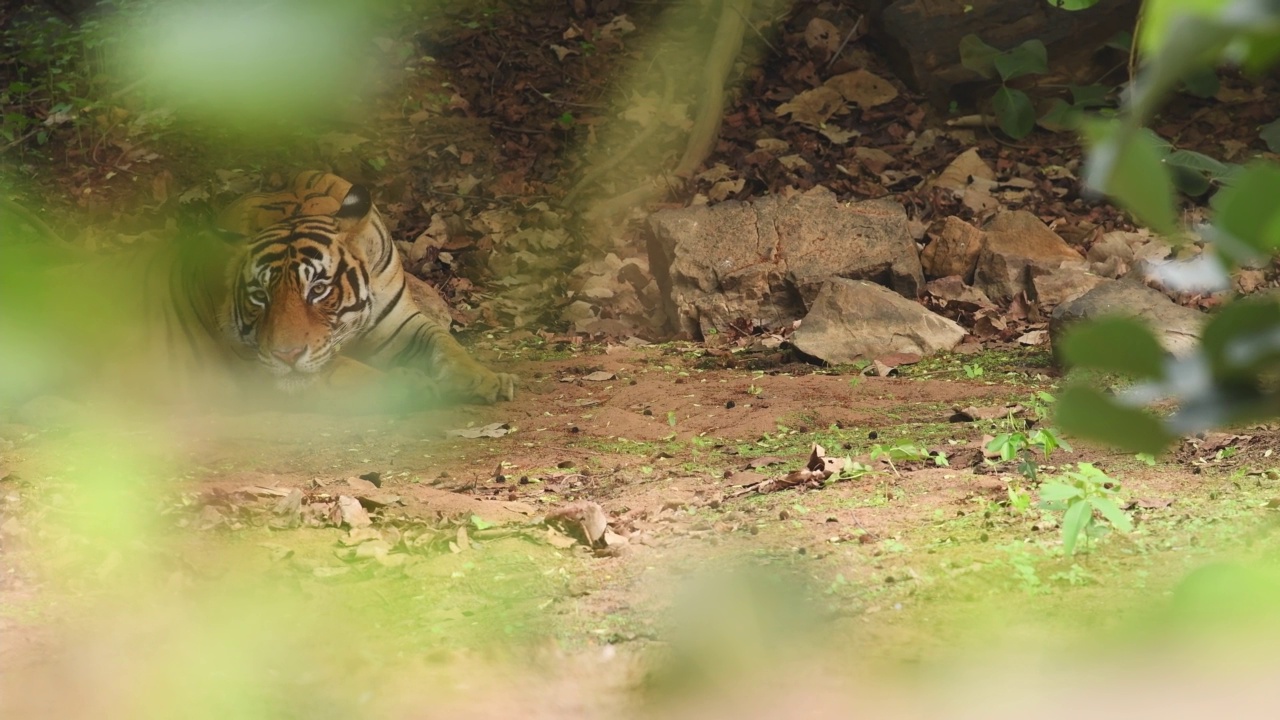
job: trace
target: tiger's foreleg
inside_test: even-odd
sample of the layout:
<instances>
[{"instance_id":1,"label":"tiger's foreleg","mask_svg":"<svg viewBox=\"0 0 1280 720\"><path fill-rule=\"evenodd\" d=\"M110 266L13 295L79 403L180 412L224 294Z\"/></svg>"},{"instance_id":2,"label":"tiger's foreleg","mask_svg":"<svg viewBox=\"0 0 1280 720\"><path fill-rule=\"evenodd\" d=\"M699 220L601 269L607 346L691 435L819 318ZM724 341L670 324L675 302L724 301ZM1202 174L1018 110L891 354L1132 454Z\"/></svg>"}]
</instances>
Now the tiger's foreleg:
<instances>
[{"instance_id":1,"label":"tiger's foreleg","mask_svg":"<svg viewBox=\"0 0 1280 720\"><path fill-rule=\"evenodd\" d=\"M356 354L377 368L415 375L424 374L436 387L436 395L442 399L454 401L477 401L487 403L513 399L517 380L515 375L494 372L473 359L448 330L415 309L402 314L397 322L383 322L363 339L361 351Z\"/></svg>"}]
</instances>

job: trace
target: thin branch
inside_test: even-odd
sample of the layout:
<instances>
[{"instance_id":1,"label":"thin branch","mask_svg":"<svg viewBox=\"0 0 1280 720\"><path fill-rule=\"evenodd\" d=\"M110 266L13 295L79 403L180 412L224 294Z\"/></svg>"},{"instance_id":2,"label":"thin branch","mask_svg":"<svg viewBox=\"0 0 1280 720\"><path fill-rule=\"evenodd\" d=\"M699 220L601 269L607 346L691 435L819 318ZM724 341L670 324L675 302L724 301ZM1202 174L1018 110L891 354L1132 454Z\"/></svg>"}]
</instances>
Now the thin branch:
<instances>
[{"instance_id":1,"label":"thin branch","mask_svg":"<svg viewBox=\"0 0 1280 720\"><path fill-rule=\"evenodd\" d=\"M866 15L859 15L853 26L840 45L828 61L824 67L830 67L835 61L840 56L859 28Z\"/></svg>"}]
</instances>

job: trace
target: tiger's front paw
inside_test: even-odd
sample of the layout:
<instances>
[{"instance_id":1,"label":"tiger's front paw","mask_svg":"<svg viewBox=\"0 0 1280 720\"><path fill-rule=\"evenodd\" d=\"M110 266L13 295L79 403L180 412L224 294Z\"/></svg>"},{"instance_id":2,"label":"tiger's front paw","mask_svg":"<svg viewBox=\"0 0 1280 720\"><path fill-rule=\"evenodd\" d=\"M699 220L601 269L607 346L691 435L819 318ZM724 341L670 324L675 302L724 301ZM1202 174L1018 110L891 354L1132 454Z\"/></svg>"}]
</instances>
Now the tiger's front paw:
<instances>
[{"instance_id":1,"label":"tiger's front paw","mask_svg":"<svg viewBox=\"0 0 1280 720\"><path fill-rule=\"evenodd\" d=\"M472 402L490 404L500 401L508 401L514 399L517 380L517 376L505 373L497 373L475 361L470 361L465 364L456 365L452 370L440 379L441 389L448 399L457 402Z\"/></svg>"},{"instance_id":2,"label":"tiger's front paw","mask_svg":"<svg viewBox=\"0 0 1280 720\"><path fill-rule=\"evenodd\" d=\"M518 376L507 373L495 373L499 383L497 400L508 401L514 400L518 381Z\"/></svg>"}]
</instances>

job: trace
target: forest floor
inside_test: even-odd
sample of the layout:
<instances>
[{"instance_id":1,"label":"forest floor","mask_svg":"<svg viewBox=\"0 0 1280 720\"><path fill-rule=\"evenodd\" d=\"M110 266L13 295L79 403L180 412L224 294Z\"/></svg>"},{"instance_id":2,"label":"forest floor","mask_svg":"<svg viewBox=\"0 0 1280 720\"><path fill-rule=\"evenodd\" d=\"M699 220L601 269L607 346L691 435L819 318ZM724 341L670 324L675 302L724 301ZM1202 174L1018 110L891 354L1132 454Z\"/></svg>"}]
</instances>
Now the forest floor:
<instances>
[{"instance_id":1,"label":"forest floor","mask_svg":"<svg viewBox=\"0 0 1280 720\"><path fill-rule=\"evenodd\" d=\"M1089 702L1183 709L1212 693L1189 681L1205 654L1193 640L1209 623L1241 620L1252 639L1270 638L1276 574L1246 563L1275 556L1280 486L1273 425L1191 438L1162 458L1144 458L1083 444L1003 462L982 452L993 435L1052 430L1051 401L1063 381L1045 349L989 339L978 353L927 358L887 378L797 362L783 350L623 337L583 337L529 325L513 333L484 301L487 277L478 258L474 282L431 262L419 267L476 324L469 343L482 361L523 378L515 402L396 415L204 414L66 424L56 399L9 414L0 425L0 705L26 717L139 717L201 698L209 717L328 716L614 717L633 714L774 716L778 713L1022 717L1031 697L1050 718ZM588 155L583 141L608 119L606 92L628 56L622 40L580 40L584 25L564 3L532 20L479 8L442 14L385 45L436 55L437 70L392 77L369 124L269 148L253 159L188 144L182 131L102 137L102 145L5 158L5 170L30 177L62 229L90 222L93 239L157 229L182 198L280 169L322 164L371 178L402 238L415 238L439 215L472 221L485 212L562 195ZM845 197L895 196L922 222L975 211L916 188L966 147L964 138L1001 172L1021 166L1039 174L1011 201L1050 220L1068 241L1130 225L1115 208L1083 199L1057 168L1078 167L1080 149L1043 131L1015 145L984 131L957 134L906 90L894 104L836 119L890 159L818 142L814 131L774 115L778 100L801 88L818 68L802 34L817 5L776 20L775 51L728 108L721 141L708 162L727 171L669 199L679 204L729 178L731 199L823 184ZM1256 146L1256 119L1275 117L1277 103L1228 78L1226 101L1187 99L1161 120L1190 148ZM1036 488L1080 469L1084 462L1105 472L1133 531L1108 533L1104 522L1069 555L1063 546L1063 512L1039 508ZM803 468L815 445L863 464L820 485L757 493L749 484ZM594 547L542 523L546 514L574 502L602 509L612 535ZM769 163L755 151L762 126L806 156L807 165ZM472 231L446 250L463 259L497 251ZM622 229L610 250L642 253L638 228ZM360 497L370 521L342 517L341 497ZM873 48L854 44L860 61L887 75ZM439 101L432 111L403 110L404 97ZM210 670L220 682L193 689L187 675ZM497 437L448 435L498 423ZM573 37L568 63L545 48ZM1086 684L1105 693L1082 702L1074 692ZM1135 659L1168 672L1130 674ZM907 152L927 130L936 143ZM1226 693L1220 709L1252 697ZM1236 122L1218 123L1229 104Z\"/></svg>"}]
</instances>

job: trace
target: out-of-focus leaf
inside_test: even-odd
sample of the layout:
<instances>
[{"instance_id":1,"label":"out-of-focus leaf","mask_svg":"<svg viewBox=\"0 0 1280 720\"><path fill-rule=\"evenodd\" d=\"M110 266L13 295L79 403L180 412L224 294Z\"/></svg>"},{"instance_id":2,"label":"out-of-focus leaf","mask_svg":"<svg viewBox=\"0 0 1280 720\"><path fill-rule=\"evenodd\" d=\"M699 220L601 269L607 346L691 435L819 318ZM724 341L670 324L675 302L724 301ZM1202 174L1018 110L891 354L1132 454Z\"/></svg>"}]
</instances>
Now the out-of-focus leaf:
<instances>
[{"instance_id":1,"label":"out-of-focus leaf","mask_svg":"<svg viewBox=\"0 0 1280 720\"><path fill-rule=\"evenodd\" d=\"M1083 113L1080 108L1061 99L1055 99L1048 110L1037 120L1037 124L1052 132L1072 131L1078 129L1082 123Z\"/></svg>"},{"instance_id":2,"label":"out-of-focus leaf","mask_svg":"<svg viewBox=\"0 0 1280 720\"><path fill-rule=\"evenodd\" d=\"M1046 0L1050 6L1069 11L1077 11L1087 9L1097 4L1100 0Z\"/></svg>"},{"instance_id":3,"label":"out-of-focus leaf","mask_svg":"<svg viewBox=\"0 0 1280 720\"><path fill-rule=\"evenodd\" d=\"M1072 95L1072 104L1082 108L1103 106L1107 104L1112 89L1108 86L1097 84L1083 86L1071 85L1067 86Z\"/></svg>"},{"instance_id":4,"label":"out-of-focus leaf","mask_svg":"<svg viewBox=\"0 0 1280 720\"><path fill-rule=\"evenodd\" d=\"M996 74L993 62L994 58L1002 53L999 50L987 44L972 33L961 38L959 45L959 51L962 66L977 73L986 78L991 78Z\"/></svg>"},{"instance_id":5,"label":"out-of-focus leaf","mask_svg":"<svg viewBox=\"0 0 1280 720\"><path fill-rule=\"evenodd\" d=\"M1176 150L1168 155L1165 159L1165 163L1171 166L1181 167L1209 174L1212 177L1217 178L1227 173L1229 166L1221 161L1201 153L1187 150Z\"/></svg>"},{"instance_id":6,"label":"out-of-focus leaf","mask_svg":"<svg viewBox=\"0 0 1280 720\"><path fill-rule=\"evenodd\" d=\"M1211 186L1211 182L1203 173L1183 167L1173 166L1170 170L1170 176L1175 187L1180 191L1191 197L1199 197L1208 191Z\"/></svg>"},{"instance_id":7,"label":"out-of-focus leaf","mask_svg":"<svg viewBox=\"0 0 1280 720\"><path fill-rule=\"evenodd\" d=\"M995 69L1004 81L1027 75L1046 73L1048 69L1047 60L1047 51L1043 42L1037 39L1031 39L1008 51L992 58L992 62Z\"/></svg>"},{"instance_id":8,"label":"out-of-focus leaf","mask_svg":"<svg viewBox=\"0 0 1280 720\"><path fill-rule=\"evenodd\" d=\"M1182 81L1184 91L1196 97L1203 98L1210 98L1217 94L1220 88L1219 78L1214 67L1206 65L1196 68L1184 75Z\"/></svg>"},{"instance_id":9,"label":"out-of-focus leaf","mask_svg":"<svg viewBox=\"0 0 1280 720\"><path fill-rule=\"evenodd\" d=\"M1034 108L1029 97L1023 91L1002 86L996 91L993 100L993 104L1001 129L1012 138L1017 139L1024 137L1032 131L1036 121Z\"/></svg>"},{"instance_id":10,"label":"out-of-focus leaf","mask_svg":"<svg viewBox=\"0 0 1280 720\"><path fill-rule=\"evenodd\" d=\"M1111 195L1140 221L1160 233L1172 234L1176 227L1176 216L1172 181L1162 160L1167 153L1167 142L1145 129L1134 131L1123 128L1117 124L1104 125L1096 123L1089 123L1085 126L1093 140L1085 175L1086 183L1093 189Z\"/></svg>"},{"instance_id":11,"label":"out-of-focus leaf","mask_svg":"<svg viewBox=\"0 0 1280 720\"><path fill-rule=\"evenodd\" d=\"M1132 531L1132 519L1123 511L1110 499L1106 497L1094 497L1090 502L1115 529L1126 533Z\"/></svg>"},{"instance_id":12,"label":"out-of-focus leaf","mask_svg":"<svg viewBox=\"0 0 1280 720\"><path fill-rule=\"evenodd\" d=\"M1216 230L1229 236L1229 240L1240 243L1259 253L1269 254L1280 247L1280 204L1275 201L1280 195L1280 167L1273 163L1256 162L1250 164L1232 178L1231 183L1216 195L1215 200L1216 213L1215 220Z\"/></svg>"},{"instance_id":13,"label":"out-of-focus leaf","mask_svg":"<svg viewBox=\"0 0 1280 720\"><path fill-rule=\"evenodd\" d=\"M1133 40L1133 36L1131 32L1127 31L1119 31L1108 40L1103 46L1125 52L1129 52L1132 46Z\"/></svg>"},{"instance_id":14,"label":"out-of-focus leaf","mask_svg":"<svg viewBox=\"0 0 1280 720\"><path fill-rule=\"evenodd\" d=\"M1074 436L1103 442L1130 452L1143 452L1154 454L1161 452L1173 438L1158 419L1139 409L1121 406L1098 390L1089 387L1075 386L1064 391L1056 409L1055 416L1057 422L1063 431Z\"/></svg>"},{"instance_id":15,"label":"out-of-focus leaf","mask_svg":"<svg viewBox=\"0 0 1280 720\"><path fill-rule=\"evenodd\" d=\"M1069 507L1063 517L1062 532L1064 553L1072 556L1078 538L1086 523L1091 518L1092 510L1091 503L1087 500L1080 500Z\"/></svg>"},{"instance_id":16,"label":"out-of-focus leaf","mask_svg":"<svg viewBox=\"0 0 1280 720\"><path fill-rule=\"evenodd\" d=\"M1116 373L1140 379L1160 379L1163 375L1165 352L1145 323L1129 318L1105 318L1095 321L1078 323L1070 329L1061 342L1062 357L1067 364Z\"/></svg>"},{"instance_id":17,"label":"out-of-focus leaf","mask_svg":"<svg viewBox=\"0 0 1280 720\"><path fill-rule=\"evenodd\" d=\"M1259 132L1259 136L1266 144L1269 150L1274 153L1280 152L1280 118L1263 126Z\"/></svg>"},{"instance_id":18,"label":"out-of-focus leaf","mask_svg":"<svg viewBox=\"0 0 1280 720\"><path fill-rule=\"evenodd\" d=\"M1216 314L1204 329L1201 344L1215 378L1237 377L1254 374L1280 360L1280 302L1273 297L1255 296L1229 304Z\"/></svg>"},{"instance_id":19,"label":"out-of-focus leaf","mask_svg":"<svg viewBox=\"0 0 1280 720\"><path fill-rule=\"evenodd\" d=\"M1197 19L1205 19L1218 13L1233 2L1233 0L1146 0L1143 5L1139 40L1141 49L1146 56L1152 54L1165 45L1175 18L1184 15L1189 15Z\"/></svg>"},{"instance_id":20,"label":"out-of-focus leaf","mask_svg":"<svg viewBox=\"0 0 1280 720\"><path fill-rule=\"evenodd\" d=\"M1040 486L1038 492L1040 501L1044 503L1057 503L1082 496L1079 488L1064 483L1050 482L1046 482Z\"/></svg>"}]
</instances>

